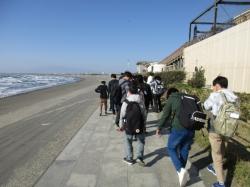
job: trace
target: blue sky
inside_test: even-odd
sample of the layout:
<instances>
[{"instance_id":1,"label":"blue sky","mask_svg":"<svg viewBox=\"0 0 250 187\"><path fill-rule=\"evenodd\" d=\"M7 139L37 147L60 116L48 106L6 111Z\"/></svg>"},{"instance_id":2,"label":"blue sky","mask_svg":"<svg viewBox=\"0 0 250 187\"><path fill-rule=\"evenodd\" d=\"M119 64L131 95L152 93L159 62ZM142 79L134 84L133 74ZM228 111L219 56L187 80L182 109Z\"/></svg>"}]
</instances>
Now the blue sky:
<instances>
[{"instance_id":1,"label":"blue sky","mask_svg":"<svg viewBox=\"0 0 250 187\"><path fill-rule=\"evenodd\" d=\"M136 61L145 60L161 60L178 47L188 39L188 27L190 21L209 5L214 1L212 0L182 0L178 1L174 0L0 0L0 72L84 72L88 71L97 72L120 72L127 69L134 70Z\"/></svg>"}]
</instances>

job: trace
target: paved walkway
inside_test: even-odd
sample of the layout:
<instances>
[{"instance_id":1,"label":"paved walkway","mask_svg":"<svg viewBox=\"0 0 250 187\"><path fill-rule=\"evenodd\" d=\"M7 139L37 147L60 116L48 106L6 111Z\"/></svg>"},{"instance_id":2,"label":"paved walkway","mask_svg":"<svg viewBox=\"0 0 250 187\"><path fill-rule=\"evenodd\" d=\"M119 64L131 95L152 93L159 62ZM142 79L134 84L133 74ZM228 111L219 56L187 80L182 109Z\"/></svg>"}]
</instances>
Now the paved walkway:
<instances>
[{"instance_id":1,"label":"paved walkway","mask_svg":"<svg viewBox=\"0 0 250 187\"><path fill-rule=\"evenodd\" d=\"M159 138L154 135L156 127L156 123L157 115L153 113L149 113L147 127L149 133L146 139L145 154L145 161L147 166L143 168L136 164L129 166L122 162L123 154L123 134L115 130L113 123L115 117L111 115L100 117L98 109L72 140L65 149L58 157L48 170L38 182L35 187L119 187L177 187L179 186L177 174L166 152L166 136ZM200 187L204 186L203 182L197 176L197 174L188 162L190 170L191 179L188 184L189 186L196 187Z\"/></svg>"}]
</instances>

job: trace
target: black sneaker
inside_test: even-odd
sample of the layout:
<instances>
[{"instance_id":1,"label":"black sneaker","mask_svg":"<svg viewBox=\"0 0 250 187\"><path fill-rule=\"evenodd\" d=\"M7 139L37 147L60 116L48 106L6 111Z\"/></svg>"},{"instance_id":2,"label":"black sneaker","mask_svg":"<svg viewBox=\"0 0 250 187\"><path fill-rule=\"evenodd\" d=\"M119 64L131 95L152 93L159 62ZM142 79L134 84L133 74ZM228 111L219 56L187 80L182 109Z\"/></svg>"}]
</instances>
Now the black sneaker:
<instances>
[{"instance_id":1,"label":"black sneaker","mask_svg":"<svg viewBox=\"0 0 250 187\"><path fill-rule=\"evenodd\" d=\"M133 165L134 163L135 162L131 159L124 158L123 161L129 165Z\"/></svg>"},{"instance_id":2,"label":"black sneaker","mask_svg":"<svg viewBox=\"0 0 250 187\"><path fill-rule=\"evenodd\" d=\"M145 162L142 160L144 159L138 158L137 157L136 161L140 166L145 167Z\"/></svg>"}]
</instances>

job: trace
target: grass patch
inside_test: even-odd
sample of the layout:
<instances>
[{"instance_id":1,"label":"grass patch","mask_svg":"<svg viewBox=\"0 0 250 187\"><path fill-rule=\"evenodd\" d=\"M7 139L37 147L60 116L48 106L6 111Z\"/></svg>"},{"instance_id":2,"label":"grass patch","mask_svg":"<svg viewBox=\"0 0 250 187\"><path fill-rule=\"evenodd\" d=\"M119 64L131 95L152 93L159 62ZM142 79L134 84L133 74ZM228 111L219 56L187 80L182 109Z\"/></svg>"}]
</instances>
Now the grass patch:
<instances>
[{"instance_id":1,"label":"grass patch","mask_svg":"<svg viewBox=\"0 0 250 187\"><path fill-rule=\"evenodd\" d=\"M235 171L235 175L234 176L236 180L234 185L237 187L249 187L250 185L250 162L248 161L238 161L236 165Z\"/></svg>"}]
</instances>

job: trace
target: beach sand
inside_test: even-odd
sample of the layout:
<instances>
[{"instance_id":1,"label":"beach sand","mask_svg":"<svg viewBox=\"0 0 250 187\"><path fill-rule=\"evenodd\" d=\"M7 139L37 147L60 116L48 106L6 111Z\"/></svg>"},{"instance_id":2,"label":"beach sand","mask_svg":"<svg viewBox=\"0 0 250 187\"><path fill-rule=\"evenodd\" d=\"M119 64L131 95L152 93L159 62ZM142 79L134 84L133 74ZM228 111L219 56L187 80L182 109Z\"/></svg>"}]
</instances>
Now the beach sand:
<instances>
[{"instance_id":1,"label":"beach sand","mask_svg":"<svg viewBox=\"0 0 250 187\"><path fill-rule=\"evenodd\" d=\"M84 124L93 112L97 109L98 95L94 93L94 89L99 85L100 81L108 78L101 76L83 76L80 82L64 85L54 87L0 99L0 182L0 186L33 186L38 179L46 170L75 134Z\"/></svg>"}]
</instances>

